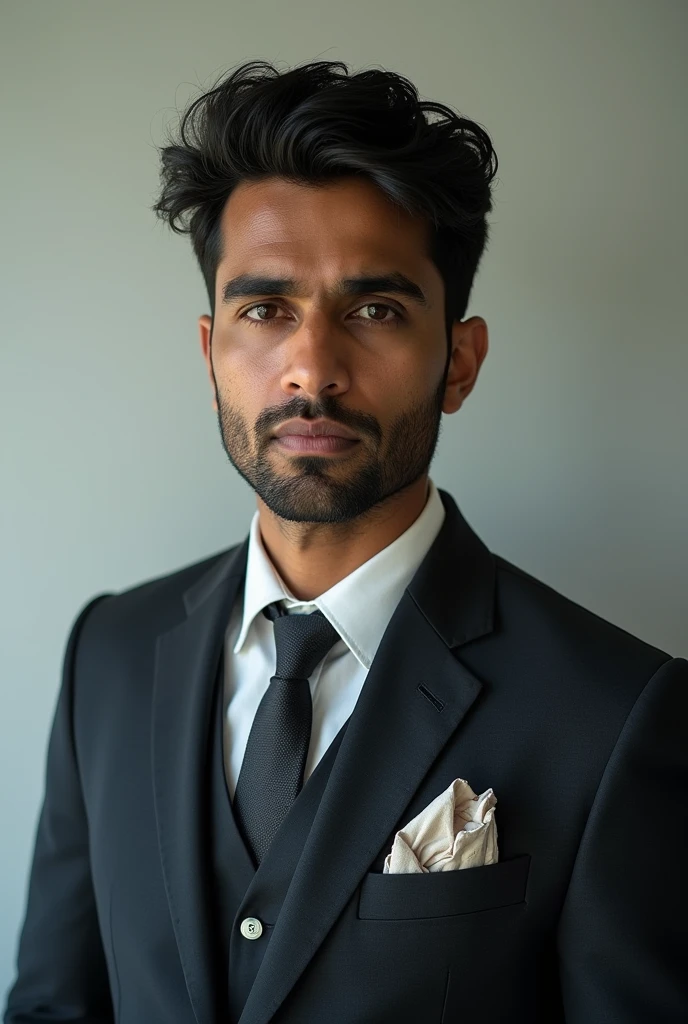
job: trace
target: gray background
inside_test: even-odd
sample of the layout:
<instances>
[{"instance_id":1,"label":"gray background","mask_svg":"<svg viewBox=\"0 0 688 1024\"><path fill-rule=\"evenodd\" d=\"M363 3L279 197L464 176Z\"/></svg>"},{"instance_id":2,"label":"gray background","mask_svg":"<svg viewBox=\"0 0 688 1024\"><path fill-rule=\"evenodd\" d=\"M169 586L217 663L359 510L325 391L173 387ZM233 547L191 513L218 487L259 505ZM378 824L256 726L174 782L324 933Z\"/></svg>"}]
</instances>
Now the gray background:
<instances>
[{"instance_id":1,"label":"gray background","mask_svg":"<svg viewBox=\"0 0 688 1024\"><path fill-rule=\"evenodd\" d=\"M284 67L314 59L341 59L355 70L377 64L414 80L422 96L447 103L488 128L500 160L491 235L467 313L486 317L491 347L475 390L460 413L445 418L432 478L455 496L464 514L490 547L585 606L674 655L687 656L688 554L686 266L686 4L677 2L400 0L233 2L124 0L116 4L63 0L6 2L2 8L1 313L2 641L0 645L0 993L13 977L15 948L43 782L45 750L68 629L81 605L100 591L125 588L241 541L255 506L253 494L228 463L221 446L198 340L196 317L210 310L188 240L173 235L148 211L157 187L157 144L166 123L221 72L243 59L268 59Z\"/></svg>"}]
</instances>

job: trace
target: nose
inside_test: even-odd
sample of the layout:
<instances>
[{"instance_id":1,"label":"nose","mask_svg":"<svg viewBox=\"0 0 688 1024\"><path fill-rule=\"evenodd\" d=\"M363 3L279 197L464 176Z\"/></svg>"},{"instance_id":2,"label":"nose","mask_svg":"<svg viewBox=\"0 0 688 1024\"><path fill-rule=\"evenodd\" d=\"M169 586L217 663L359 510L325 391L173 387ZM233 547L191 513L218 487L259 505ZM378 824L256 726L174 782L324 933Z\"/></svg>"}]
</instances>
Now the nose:
<instances>
[{"instance_id":1,"label":"nose","mask_svg":"<svg viewBox=\"0 0 688 1024\"><path fill-rule=\"evenodd\" d=\"M284 364L281 375L281 389L291 397L298 394L313 399L324 393L332 396L344 393L350 387L350 372L345 361L343 348L336 329L322 312L313 312L283 344Z\"/></svg>"}]
</instances>

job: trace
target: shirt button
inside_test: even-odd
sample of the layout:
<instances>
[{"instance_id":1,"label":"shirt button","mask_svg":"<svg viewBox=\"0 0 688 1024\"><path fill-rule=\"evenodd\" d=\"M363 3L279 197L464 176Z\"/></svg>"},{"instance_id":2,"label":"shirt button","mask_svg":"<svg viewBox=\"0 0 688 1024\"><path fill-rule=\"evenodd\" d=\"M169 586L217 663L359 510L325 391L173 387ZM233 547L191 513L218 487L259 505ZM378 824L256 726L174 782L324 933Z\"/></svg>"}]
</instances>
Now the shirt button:
<instances>
[{"instance_id":1,"label":"shirt button","mask_svg":"<svg viewBox=\"0 0 688 1024\"><path fill-rule=\"evenodd\" d=\"M263 929L260 920L252 917L248 917L241 922L240 929L241 933L245 938L252 939L256 939L260 937Z\"/></svg>"}]
</instances>

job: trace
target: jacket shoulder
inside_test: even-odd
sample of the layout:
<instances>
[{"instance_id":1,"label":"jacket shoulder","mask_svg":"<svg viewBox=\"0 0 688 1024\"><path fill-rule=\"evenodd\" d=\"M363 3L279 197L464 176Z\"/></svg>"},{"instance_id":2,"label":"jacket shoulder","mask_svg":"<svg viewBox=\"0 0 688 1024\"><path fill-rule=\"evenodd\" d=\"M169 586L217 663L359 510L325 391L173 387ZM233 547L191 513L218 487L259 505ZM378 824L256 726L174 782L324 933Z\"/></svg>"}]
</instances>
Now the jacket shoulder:
<instances>
[{"instance_id":1,"label":"jacket shoulder","mask_svg":"<svg viewBox=\"0 0 688 1024\"><path fill-rule=\"evenodd\" d=\"M240 546L241 542L195 562L189 563L169 572L146 579L120 591L106 591L93 598L80 610L76 620L81 624L87 616L89 639L101 639L107 635L121 635L121 629L136 633L141 629L147 633L153 630L160 631L179 616L180 601L184 592L211 570L219 561L230 559Z\"/></svg>"},{"instance_id":2,"label":"jacket shoulder","mask_svg":"<svg viewBox=\"0 0 688 1024\"><path fill-rule=\"evenodd\" d=\"M673 656L642 639L585 607L501 556L494 555L496 567L498 613L504 628L535 637L542 656L557 654L572 665L607 667L634 666L636 672L651 674Z\"/></svg>"}]
</instances>

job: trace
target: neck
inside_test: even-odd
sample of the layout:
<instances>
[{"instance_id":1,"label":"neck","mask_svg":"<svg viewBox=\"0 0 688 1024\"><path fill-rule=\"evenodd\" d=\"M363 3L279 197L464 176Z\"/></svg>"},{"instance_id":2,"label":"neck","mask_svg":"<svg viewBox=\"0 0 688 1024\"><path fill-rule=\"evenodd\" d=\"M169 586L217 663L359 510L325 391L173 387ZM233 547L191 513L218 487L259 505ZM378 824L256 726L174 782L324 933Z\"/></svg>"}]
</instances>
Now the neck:
<instances>
[{"instance_id":1,"label":"neck","mask_svg":"<svg viewBox=\"0 0 688 1024\"><path fill-rule=\"evenodd\" d=\"M345 523L302 523L288 522L275 515L257 495L260 534L266 551L275 569L287 587L297 599L307 601L318 597L394 541L412 525L424 509L429 493L427 472L407 488L397 493L364 515Z\"/></svg>"}]
</instances>

